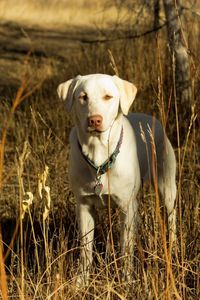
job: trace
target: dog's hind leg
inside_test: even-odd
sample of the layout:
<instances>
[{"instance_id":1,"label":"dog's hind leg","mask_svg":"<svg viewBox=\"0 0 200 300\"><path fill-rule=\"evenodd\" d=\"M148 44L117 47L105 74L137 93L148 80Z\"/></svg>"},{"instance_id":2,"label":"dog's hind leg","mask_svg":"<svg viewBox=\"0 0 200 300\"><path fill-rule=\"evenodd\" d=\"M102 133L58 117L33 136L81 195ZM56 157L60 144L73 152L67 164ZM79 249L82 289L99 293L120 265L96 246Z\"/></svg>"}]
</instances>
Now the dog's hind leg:
<instances>
[{"instance_id":1,"label":"dog's hind leg","mask_svg":"<svg viewBox=\"0 0 200 300\"><path fill-rule=\"evenodd\" d=\"M176 187L176 161L174 151L167 137L166 136L165 143L165 148L163 156L162 162L159 162L158 169L158 184L159 190L164 200L167 211L168 217L168 219L169 237L170 245L173 245L176 240L176 211L175 204L177 188Z\"/></svg>"}]
</instances>

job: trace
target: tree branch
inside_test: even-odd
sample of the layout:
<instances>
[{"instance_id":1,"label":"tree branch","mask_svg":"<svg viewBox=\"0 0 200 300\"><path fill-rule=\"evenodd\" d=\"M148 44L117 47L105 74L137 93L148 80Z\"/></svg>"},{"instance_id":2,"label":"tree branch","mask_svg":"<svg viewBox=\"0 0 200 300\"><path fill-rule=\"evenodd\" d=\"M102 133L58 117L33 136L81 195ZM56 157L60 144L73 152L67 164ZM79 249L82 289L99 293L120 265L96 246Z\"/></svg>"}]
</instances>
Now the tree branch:
<instances>
[{"instance_id":1,"label":"tree branch","mask_svg":"<svg viewBox=\"0 0 200 300\"><path fill-rule=\"evenodd\" d=\"M103 43L117 41L129 39L136 39L147 35L158 31L164 27L166 26L166 22L161 25L157 26L156 28L150 29L144 32L136 34L129 34L122 36L120 36L108 38L90 39L92 40L86 39L82 39L81 42L87 44L99 43Z\"/></svg>"}]
</instances>

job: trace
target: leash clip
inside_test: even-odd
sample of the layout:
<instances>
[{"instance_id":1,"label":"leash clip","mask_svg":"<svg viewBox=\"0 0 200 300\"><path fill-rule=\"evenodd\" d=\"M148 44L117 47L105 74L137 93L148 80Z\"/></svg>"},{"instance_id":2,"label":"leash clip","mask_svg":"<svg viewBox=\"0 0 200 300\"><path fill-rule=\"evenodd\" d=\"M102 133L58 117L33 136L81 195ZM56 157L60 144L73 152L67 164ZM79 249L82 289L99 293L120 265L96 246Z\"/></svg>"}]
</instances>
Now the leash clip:
<instances>
[{"instance_id":1,"label":"leash clip","mask_svg":"<svg viewBox=\"0 0 200 300\"><path fill-rule=\"evenodd\" d=\"M103 185L101 181L101 173L99 176L100 166L97 170L96 177L96 181L94 189L95 194L98 196L100 196L103 189Z\"/></svg>"}]
</instances>

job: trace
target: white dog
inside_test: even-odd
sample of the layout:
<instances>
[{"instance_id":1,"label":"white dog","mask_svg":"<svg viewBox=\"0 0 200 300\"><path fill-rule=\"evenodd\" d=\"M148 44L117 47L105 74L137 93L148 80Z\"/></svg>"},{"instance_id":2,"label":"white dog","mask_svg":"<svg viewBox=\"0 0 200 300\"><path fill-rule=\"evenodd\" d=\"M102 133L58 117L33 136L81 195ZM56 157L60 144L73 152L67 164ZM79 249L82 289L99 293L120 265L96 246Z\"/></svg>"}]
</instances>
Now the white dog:
<instances>
[{"instance_id":1,"label":"white dog","mask_svg":"<svg viewBox=\"0 0 200 300\"><path fill-rule=\"evenodd\" d=\"M58 94L61 99L65 100L67 110L73 112L75 125L70 134L70 183L77 202L77 217L79 224L80 237L82 238L81 265L82 270L79 280L88 285L89 271L92 261L92 248L94 232L95 207L102 207L108 205L108 198L110 197L112 205L117 205L120 209L121 234L120 241L122 255L130 255L133 251L138 206L136 197L142 181L157 182L159 190L165 202L167 209L171 243L175 240L176 226L176 212L174 207L176 195L176 185L175 181L176 163L174 152L170 143L159 121L153 117L143 114L130 114L126 117L130 107L136 95L137 89L133 84L118 77L100 74L94 74L83 76L78 76L59 85Z\"/></svg>"}]
</instances>

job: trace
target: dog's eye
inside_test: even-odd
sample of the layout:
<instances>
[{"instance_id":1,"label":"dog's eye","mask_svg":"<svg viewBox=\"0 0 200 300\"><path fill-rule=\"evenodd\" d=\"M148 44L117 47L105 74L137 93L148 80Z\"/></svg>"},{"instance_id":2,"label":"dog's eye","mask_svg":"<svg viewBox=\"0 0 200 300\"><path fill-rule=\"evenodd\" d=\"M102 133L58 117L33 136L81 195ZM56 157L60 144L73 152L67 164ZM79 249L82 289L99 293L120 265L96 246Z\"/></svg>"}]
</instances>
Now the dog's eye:
<instances>
[{"instance_id":1,"label":"dog's eye","mask_svg":"<svg viewBox=\"0 0 200 300\"><path fill-rule=\"evenodd\" d=\"M104 99L105 100L109 100L114 97L108 94L107 94L103 97Z\"/></svg>"},{"instance_id":2,"label":"dog's eye","mask_svg":"<svg viewBox=\"0 0 200 300\"><path fill-rule=\"evenodd\" d=\"M86 93L81 93L79 97L80 100L84 101L84 102L88 100L88 97Z\"/></svg>"}]
</instances>

